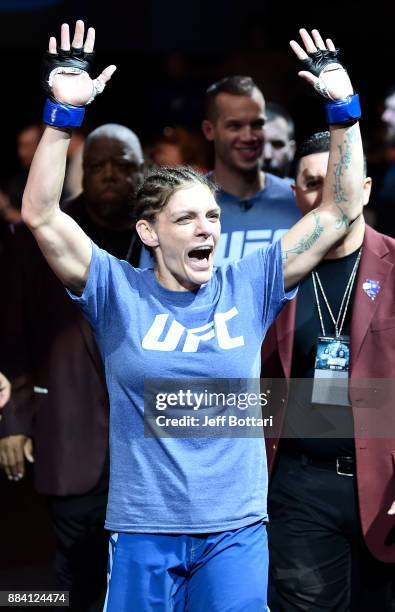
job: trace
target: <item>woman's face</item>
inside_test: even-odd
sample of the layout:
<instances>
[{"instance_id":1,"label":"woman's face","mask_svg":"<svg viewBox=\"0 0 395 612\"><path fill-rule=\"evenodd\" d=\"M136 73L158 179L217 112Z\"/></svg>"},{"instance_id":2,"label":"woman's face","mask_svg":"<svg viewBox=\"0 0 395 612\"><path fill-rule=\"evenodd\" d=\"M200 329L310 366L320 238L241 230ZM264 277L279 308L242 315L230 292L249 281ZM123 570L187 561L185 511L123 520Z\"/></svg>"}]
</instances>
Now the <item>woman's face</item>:
<instances>
[{"instance_id":1,"label":"woman's face","mask_svg":"<svg viewBox=\"0 0 395 612\"><path fill-rule=\"evenodd\" d=\"M194 183L175 192L166 205L157 216L154 223L148 224L144 221L140 221L137 226L145 223L149 229L139 233L146 244L154 248L156 263L156 274L159 281L163 286L171 290L179 291L192 290L209 281L212 275L215 249L220 236L220 209L209 189L202 184ZM148 243L144 236L149 237Z\"/></svg>"}]
</instances>

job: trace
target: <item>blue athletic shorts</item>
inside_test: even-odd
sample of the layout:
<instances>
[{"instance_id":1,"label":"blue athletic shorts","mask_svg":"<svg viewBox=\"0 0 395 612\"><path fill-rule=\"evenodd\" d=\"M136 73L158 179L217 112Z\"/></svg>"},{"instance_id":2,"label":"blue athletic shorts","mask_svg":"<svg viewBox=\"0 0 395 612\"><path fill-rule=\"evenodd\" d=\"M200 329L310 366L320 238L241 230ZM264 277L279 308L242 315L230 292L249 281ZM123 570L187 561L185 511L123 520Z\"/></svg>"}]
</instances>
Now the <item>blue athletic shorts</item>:
<instances>
[{"instance_id":1,"label":"blue athletic shorts","mask_svg":"<svg viewBox=\"0 0 395 612\"><path fill-rule=\"evenodd\" d=\"M267 612L267 585L268 557L266 528L264 523L260 522L239 529L211 534L189 535L118 533L112 534L110 541L107 596L103 612Z\"/></svg>"}]
</instances>

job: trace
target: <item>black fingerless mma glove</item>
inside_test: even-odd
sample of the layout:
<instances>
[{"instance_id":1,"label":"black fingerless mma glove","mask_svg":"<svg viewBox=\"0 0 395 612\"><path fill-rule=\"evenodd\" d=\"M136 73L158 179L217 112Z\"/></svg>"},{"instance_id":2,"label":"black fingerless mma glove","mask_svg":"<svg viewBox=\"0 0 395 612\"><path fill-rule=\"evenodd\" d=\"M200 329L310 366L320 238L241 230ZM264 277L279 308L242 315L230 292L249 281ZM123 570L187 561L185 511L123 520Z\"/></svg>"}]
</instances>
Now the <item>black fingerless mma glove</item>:
<instances>
[{"instance_id":1,"label":"black fingerless mma glove","mask_svg":"<svg viewBox=\"0 0 395 612\"><path fill-rule=\"evenodd\" d=\"M90 75L94 58L94 52L85 52L83 48L76 48L72 47L68 52L58 48L56 54L50 53L48 50L44 55L41 66L40 77L41 84L49 98L53 101L57 102L53 94L52 89L49 83L50 76L53 71L58 68L74 68L86 72Z\"/></svg>"},{"instance_id":2,"label":"black fingerless mma glove","mask_svg":"<svg viewBox=\"0 0 395 612\"><path fill-rule=\"evenodd\" d=\"M318 50L314 52L308 53L308 58L299 61L303 70L306 70L318 77L328 64L337 63L341 65L339 60L340 50L336 49L335 51L325 50Z\"/></svg>"}]
</instances>

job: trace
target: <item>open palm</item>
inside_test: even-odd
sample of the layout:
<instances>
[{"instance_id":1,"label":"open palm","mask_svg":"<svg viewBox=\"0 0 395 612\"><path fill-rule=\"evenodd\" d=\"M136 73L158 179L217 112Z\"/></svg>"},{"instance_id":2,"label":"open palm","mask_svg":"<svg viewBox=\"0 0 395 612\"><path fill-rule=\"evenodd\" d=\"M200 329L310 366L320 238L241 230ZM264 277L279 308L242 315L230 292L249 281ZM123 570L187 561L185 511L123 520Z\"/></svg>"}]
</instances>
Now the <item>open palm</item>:
<instances>
[{"instance_id":1,"label":"open palm","mask_svg":"<svg viewBox=\"0 0 395 612\"><path fill-rule=\"evenodd\" d=\"M53 95L58 102L75 106L83 106L90 102L96 94L101 92L108 81L116 69L112 64L102 71L102 73L93 81L87 72L65 67L64 71L56 72L50 82ZM70 33L68 24L63 24L61 28L61 39L60 50L66 52L71 51L71 56L75 52L77 58L81 49L87 53L92 53L94 49L95 35L95 30L89 27L84 44L84 22L79 19L76 23L73 40L70 46ZM51 37L49 41L49 54L57 55L57 42L55 37Z\"/></svg>"},{"instance_id":2,"label":"open palm","mask_svg":"<svg viewBox=\"0 0 395 612\"><path fill-rule=\"evenodd\" d=\"M313 86L320 93L326 97L333 100L343 99L353 94L353 88L349 77L346 70L336 61L323 68L318 77L311 72L304 70L300 71L299 75ZM305 49L294 40L290 41L290 45L298 58L302 61L306 60L310 55L318 51L336 51L334 44L329 38L324 42L318 30L312 30L311 35L304 29L300 29L300 35Z\"/></svg>"}]
</instances>

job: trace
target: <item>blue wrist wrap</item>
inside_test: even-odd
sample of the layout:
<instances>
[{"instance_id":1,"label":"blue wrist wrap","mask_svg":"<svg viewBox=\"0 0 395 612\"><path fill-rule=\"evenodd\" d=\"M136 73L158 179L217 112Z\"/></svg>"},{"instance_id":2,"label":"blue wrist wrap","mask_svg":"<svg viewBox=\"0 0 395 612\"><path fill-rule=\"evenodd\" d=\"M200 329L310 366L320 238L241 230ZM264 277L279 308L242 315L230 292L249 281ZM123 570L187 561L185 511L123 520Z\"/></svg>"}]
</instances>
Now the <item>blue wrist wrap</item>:
<instances>
[{"instance_id":1,"label":"blue wrist wrap","mask_svg":"<svg viewBox=\"0 0 395 612\"><path fill-rule=\"evenodd\" d=\"M73 128L81 126L85 112L85 107L72 106L60 103L47 99L44 106L43 117L43 122L51 126L62 128Z\"/></svg>"},{"instance_id":2,"label":"blue wrist wrap","mask_svg":"<svg viewBox=\"0 0 395 612\"><path fill-rule=\"evenodd\" d=\"M325 105L327 122L331 125L334 124L343 124L353 122L357 120L361 117L361 109L358 94L353 94L344 99L332 101Z\"/></svg>"}]
</instances>

